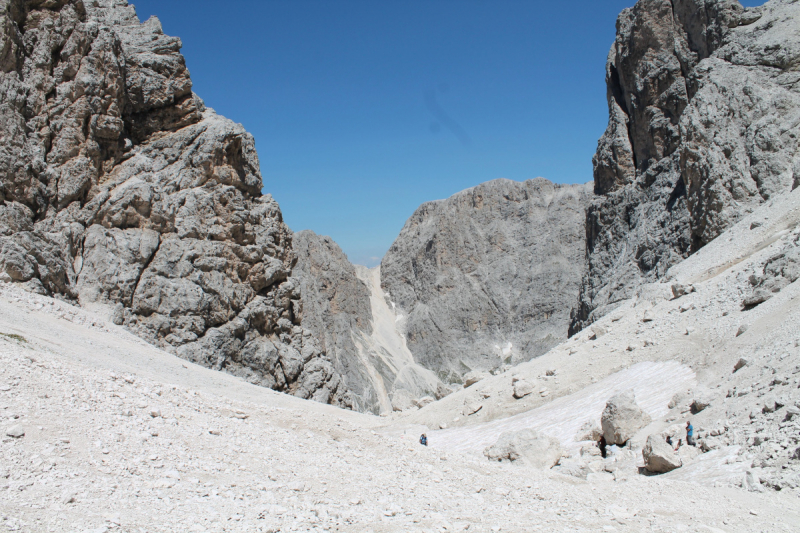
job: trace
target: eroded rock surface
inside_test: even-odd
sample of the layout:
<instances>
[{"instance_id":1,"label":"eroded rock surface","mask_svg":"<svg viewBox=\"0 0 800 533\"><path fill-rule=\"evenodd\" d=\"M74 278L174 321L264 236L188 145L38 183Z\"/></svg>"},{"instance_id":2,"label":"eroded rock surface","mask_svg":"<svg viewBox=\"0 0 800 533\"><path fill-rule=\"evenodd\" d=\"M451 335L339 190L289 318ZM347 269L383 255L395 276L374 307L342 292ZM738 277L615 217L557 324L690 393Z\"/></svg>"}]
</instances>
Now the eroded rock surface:
<instances>
[{"instance_id":1,"label":"eroded rock surface","mask_svg":"<svg viewBox=\"0 0 800 533\"><path fill-rule=\"evenodd\" d=\"M180 39L164 35L156 17L140 24L133 7L123 0L3 0L0 9L0 278L26 285L30 290L71 300L111 316L151 342L185 358L216 369L224 369L268 387L325 402L348 405L348 396L334 367L301 323L300 283L290 275L295 260L289 231L274 200L261 194L262 182L253 139L241 126L215 114L191 90L191 81L180 51Z\"/></svg>"},{"instance_id":2,"label":"eroded rock surface","mask_svg":"<svg viewBox=\"0 0 800 533\"><path fill-rule=\"evenodd\" d=\"M571 335L630 298L638 285L664 277L670 267L702 247L758 205L797 186L800 174L800 36L800 5L790 0L773 0L760 7L744 9L736 0L640 0L634 7L623 11L617 20L617 36L609 54L606 70L609 122L594 158L595 191L599 196L587 210L587 273L583 281L578 307L572 312Z\"/></svg>"},{"instance_id":3,"label":"eroded rock surface","mask_svg":"<svg viewBox=\"0 0 800 533\"><path fill-rule=\"evenodd\" d=\"M298 260L293 272L300 281L303 307L303 326L314 334L350 393L354 408L363 412L384 413L411 408L423 398L431 396L439 399L451 391L430 371L417 364L397 326L397 317L380 286L380 270L352 265L340 248L330 237L317 235L310 231L302 231L294 235L293 244Z\"/></svg>"},{"instance_id":4,"label":"eroded rock surface","mask_svg":"<svg viewBox=\"0 0 800 533\"><path fill-rule=\"evenodd\" d=\"M398 309L409 349L420 364L436 373L445 382L460 383L464 375L475 370L486 371L528 360L543 353L566 337L570 309L578 293L584 247L584 211L591 194L591 184L566 186L554 184L542 178L520 182L495 180L461 192L447 199L423 204L407 222L381 263L381 283Z\"/></svg>"}]
</instances>

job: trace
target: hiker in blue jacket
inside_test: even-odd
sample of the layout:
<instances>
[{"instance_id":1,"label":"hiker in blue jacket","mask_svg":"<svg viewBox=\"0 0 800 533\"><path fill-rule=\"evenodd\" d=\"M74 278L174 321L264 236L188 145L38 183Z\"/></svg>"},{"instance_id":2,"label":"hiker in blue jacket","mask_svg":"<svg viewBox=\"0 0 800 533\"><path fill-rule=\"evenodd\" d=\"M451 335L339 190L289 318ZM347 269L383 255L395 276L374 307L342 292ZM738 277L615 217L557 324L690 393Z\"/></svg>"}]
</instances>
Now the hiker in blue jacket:
<instances>
[{"instance_id":1,"label":"hiker in blue jacket","mask_svg":"<svg viewBox=\"0 0 800 533\"><path fill-rule=\"evenodd\" d=\"M426 434L422 434L419 440L420 444L424 446L427 446L427 438Z\"/></svg>"},{"instance_id":2,"label":"hiker in blue jacket","mask_svg":"<svg viewBox=\"0 0 800 533\"><path fill-rule=\"evenodd\" d=\"M687 437L686 441L688 445L695 446L695 443L693 433L693 427L690 421L687 421L687 425L686 427L687 433Z\"/></svg>"}]
</instances>

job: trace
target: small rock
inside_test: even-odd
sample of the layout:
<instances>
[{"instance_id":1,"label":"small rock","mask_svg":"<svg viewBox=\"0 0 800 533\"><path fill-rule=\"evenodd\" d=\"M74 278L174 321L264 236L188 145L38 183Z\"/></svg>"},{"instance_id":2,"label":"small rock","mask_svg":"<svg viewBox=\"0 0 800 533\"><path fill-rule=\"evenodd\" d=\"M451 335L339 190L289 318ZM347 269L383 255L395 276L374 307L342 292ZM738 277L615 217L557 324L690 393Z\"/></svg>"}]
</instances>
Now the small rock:
<instances>
[{"instance_id":1,"label":"small rock","mask_svg":"<svg viewBox=\"0 0 800 533\"><path fill-rule=\"evenodd\" d=\"M756 306L768 300L774 296L773 293L763 288L758 288L752 293L744 299L742 303L745 308L751 308Z\"/></svg>"},{"instance_id":2,"label":"small rock","mask_svg":"<svg viewBox=\"0 0 800 533\"><path fill-rule=\"evenodd\" d=\"M722 447L720 440L714 437L707 437L699 442L700 447L702 448L703 452L708 452Z\"/></svg>"},{"instance_id":3,"label":"small rock","mask_svg":"<svg viewBox=\"0 0 800 533\"><path fill-rule=\"evenodd\" d=\"M598 339L603 336L607 334L607 329L602 326L596 325L592 327L592 332L594 333L594 337Z\"/></svg>"},{"instance_id":4,"label":"small rock","mask_svg":"<svg viewBox=\"0 0 800 533\"><path fill-rule=\"evenodd\" d=\"M655 315L654 314L651 310L647 310L644 314L642 320L642 322L650 322L654 320L655 319Z\"/></svg>"},{"instance_id":5,"label":"small rock","mask_svg":"<svg viewBox=\"0 0 800 533\"><path fill-rule=\"evenodd\" d=\"M485 372L475 370L468 373L464 376L464 388L469 387L482 380L490 376Z\"/></svg>"},{"instance_id":6,"label":"small rock","mask_svg":"<svg viewBox=\"0 0 800 533\"><path fill-rule=\"evenodd\" d=\"M478 402L469 402L465 404L464 411L464 415L471 415L476 413L482 409L482 404Z\"/></svg>"},{"instance_id":7,"label":"small rock","mask_svg":"<svg viewBox=\"0 0 800 533\"><path fill-rule=\"evenodd\" d=\"M734 372L735 372L748 365L750 361L742 356L735 364L734 367Z\"/></svg>"},{"instance_id":8,"label":"small rock","mask_svg":"<svg viewBox=\"0 0 800 533\"><path fill-rule=\"evenodd\" d=\"M672 294L675 299L680 298L680 297L690 293L695 292L695 287L690 284L685 285L683 284L673 284L671 287Z\"/></svg>"},{"instance_id":9,"label":"small rock","mask_svg":"<svg viewBox=\"0 0 800 533\"><path fill-rule=\"evenodd\" d=\"M765 413L772 413L779 409L780 407L777 400L774 396L768 396L763 399L764 405L762 411Z\"/></svg>"},{"instance_id":10,"label":"small rock","mask_svg":"<svg viewBox=\"0 0 800 533\"><path fill-rule=\"evenodd\" d=\"M6 431L6 435L13 438L21 438L25 436L25 431L22 425L18 424L9 427Z\"/></svg>"},{"instance_id":11,"label":"small rock","mask_svg":"<svg viewBox=\"0 0 800 533\"><path fill-rule=\"evenodd\" d=\"M161 417L161 413L160 409L156 408L150 408L149 411L150 416L154 418L156 418Z\"/></svg>"},{"instance_id":12,"label":"small rock","mask_svg":"<svg viewBox=\"0 0 800 533\"><path fill-rule=\"evenodd\" d=\"M789 406L786 410L785 416L785 420L790 421L800 417L800 408L793 406Z\"/></svg>"},{"instance_id":13,"label":"small rock","mask_svg":"<svg viewBox=\"0 0 800 533\"><path fill-rule=\"evenodd\" d=\"M736 335L736 337L738 337L745 333L748 329L750 327L746 324L742 324L738 329Z\"/></svg>"},{"instance_id":14,"label":"small rock","mask_svg":"<svg viewBox=\"0 0 800 533\"><path fill-rule=\"evenodd\" d=\"M513 387L513 395L515 399L520 399L530 394L534 391L534 386L526 380L521 380L521 379L514 382Z\"/></svg>"},{"instance_id":15,"label":"small rock","mask_svg":"<svg viewBox=\"0 0 800 533\"><path fill-rule=\"evenodd\" d=\"M64 505L76 502L76 493L72 490L67 489L63 492L59 500Z\"/></svg>"},{"instance_id":16,"label":"small rock","mask_svg":"<svg viewBox=\"0 0 800 533\"><path fill-rule=\"evenodd\" d=\"M707 408L711 405L711 399L709 394L702 394L695 397L690 405L691 413L696 414L702 411Z\"/></svg>"},{"instance_id":17,"label":"small rock","mask_svg":"<svg viewBox=\"0 0 800 533\"><path fill-rule=\"evenodd\" d=\"M415 405L416 403L417 407L422 408L434 402L435 400L433 397L429 396L425 396L417 400L415 400Z\"/></svg>"},{"instance_id":18,"label":"small rock","mask_svg":"<svg viewBox=\"0 0 800 533\"><path fill-rule=\"evenodd\" d=\"M215 429L210 429L208 430L209 434L219 436L221 435L221 431L218 429L213 428Z\"/></svg>"},{"instance_id":19,"label":"small rock","mask_svg":"<svg viewBox=\"0 0 800 533\"><path fill-rule=\"evenodd\" d=\"M296 481L291 483L288 485L289 490L295 491L297 492L301 492L305 491L305 487L306 488L304 483L300 481Z\"/></svg>"},{"instance_id":20,"label":"small rock","mask_svg":"<svg viewBox=\"0 0 800 533\"><path fill-rule=\"evenodd\" d=\"M744 475L742 486L745 489L750 492L763 492L764 488L761 483L759 479L754 475L752 471L748 470Z\"/></svg>"},{"instance_id":21,"label":"small rock","mask_svg":"<svg viewBox=\"0 0 800 533\"><path fill-rule=\"evenodd\" d=\"M176 479L165 478L161 478L153 484L153 488L160 489L168 489L173 487L176 483Z\"/></svg>"},{"instance_id":22,"label":"small rock","mask_svg":"<svg viewBox=\"0 0 800 533\"><path fill-rule=\"evenodd\" d=\"M606 483L614 481L614 475L608 472L603 471L601 472L592 472L586 475L586 480L591 483Z\"/></svg>"},{"instance_id":23,"label":"small rock","mask_svg":"<svg viewBox=\"0 0 800 533\"><path fill-rule=\"evenodd\" d=\"M124 307L122 303L117 303L113 310L111 318L112 323L116 325L124 325Z\"/></svg>"}]
</instances>

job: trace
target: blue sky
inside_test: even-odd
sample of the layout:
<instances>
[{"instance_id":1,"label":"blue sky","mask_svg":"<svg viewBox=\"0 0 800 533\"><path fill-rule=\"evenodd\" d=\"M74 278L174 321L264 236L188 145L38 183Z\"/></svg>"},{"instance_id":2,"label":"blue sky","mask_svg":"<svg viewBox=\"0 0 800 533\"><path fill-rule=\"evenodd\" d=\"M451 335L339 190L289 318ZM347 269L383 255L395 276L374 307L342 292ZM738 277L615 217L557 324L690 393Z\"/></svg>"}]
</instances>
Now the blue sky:
<instances>
[{"instance_id":1,"label":"blue sky","mask_svg":"<svg viewBox=\"0 0 800 533\"><path fill-rule=\"evenodd\" d=\"M355 263L376 266L412 212L423 202L449 196L461 190L495 178L522 180L542 176L559 183L581 183L592 179L591 158L607 121L604 63L615 34L615 18L633 0L581 0L558 2L531 0L215 0L133 0L142 21L157 14L166 34L179 36L196 91L217 112L243 124L256 138L265 190L279 201L286 223L295 231L306 229L331 236Z\"/></svg>"}]
</instances>

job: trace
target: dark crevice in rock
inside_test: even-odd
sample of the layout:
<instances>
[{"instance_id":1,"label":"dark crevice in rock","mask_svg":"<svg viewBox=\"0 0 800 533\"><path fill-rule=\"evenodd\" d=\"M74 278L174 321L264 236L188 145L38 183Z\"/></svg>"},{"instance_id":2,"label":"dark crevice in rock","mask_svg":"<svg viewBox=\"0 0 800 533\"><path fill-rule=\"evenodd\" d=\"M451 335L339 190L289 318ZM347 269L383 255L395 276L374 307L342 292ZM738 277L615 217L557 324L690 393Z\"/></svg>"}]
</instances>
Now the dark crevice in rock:
<instances>
[{"instance_id":1,"label":"dark crevice in rock","mask_svg":"<svg viewBox=\"0 0 800 533\"><path fill-rule=\"evenodd\" d=\"M157 254L162 242L162 238L160 234L158 237L158 243L155 249L150 257L146 259L142 269L135 281L131 295L130 299L127 303L127 306L132 308L134 299L140 282L142 277L144 276Z\"/></svg>"},{"instance_id":2,"label":"dark crevice in rock","mask_svg":"<svg viewBox=\"0 0 800 533\"><path fill-rule=\"evenodd\" d=\"M680 176L666 204L667 210L672 211L675 207L676 202L681 198L685 198L687 194L685 183L682 176Z\"/></svg>"}]
</instances>

